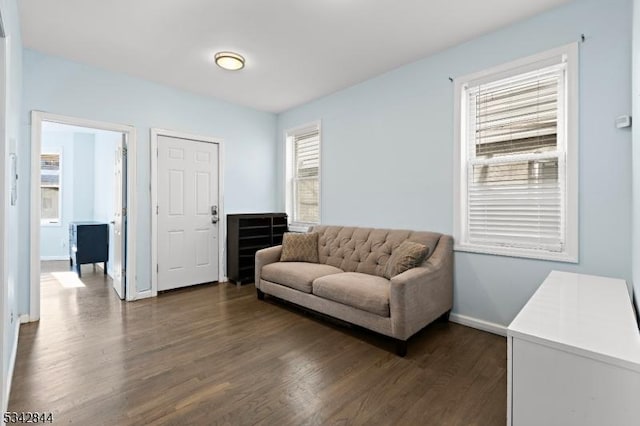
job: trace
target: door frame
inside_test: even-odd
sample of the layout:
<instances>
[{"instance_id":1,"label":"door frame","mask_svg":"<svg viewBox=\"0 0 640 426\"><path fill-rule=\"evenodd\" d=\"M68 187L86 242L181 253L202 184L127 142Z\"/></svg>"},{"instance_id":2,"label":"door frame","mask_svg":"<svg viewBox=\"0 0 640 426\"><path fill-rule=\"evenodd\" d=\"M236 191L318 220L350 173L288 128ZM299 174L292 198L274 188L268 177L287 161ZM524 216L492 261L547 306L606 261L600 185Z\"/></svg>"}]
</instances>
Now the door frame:
<instances>
[{"instance_id":1,"label":"door frame","mask_svg":"<svg viewBox=\"0 0 640 426\"><path fill-rule=\"evenodd\" d=\"M163 136L190 140L198 142L218 144L218 192L219 206L218 239L219 246L218 251L218 282L222 282L226 281L226 275L224 271L224 261L226 253L226 221L224 205L223 179L224 173L224 149L223 140L219 138L192 134L184 132L155 128L150 128L150 135L151 180L151 255L151 297L157 296L158 290L158 218L157 214L158 198L158 137Z\"/></svg>"},{"instance_id":2,"label":"door frame","mask_svg":"<svg viewBox=\"0 0 640 426\"><path fill-rule=\"evenodd\" d=\"M31 183L30 187L31 199L30 226L30 299L29 322L40 320L40 208L40 185L37 184L40 178L40 158L43 121L82 127L118 132L125 134L127 143L127 220L126 245L126 267L125 300L129 301L138 299L136 276L137 206L136 135L135 126L93 120L33 110L31 114Z\"/></svg>"},{"instance_id":3,"label":"door frame","mask_svg":"<svg viewBox=\"0 0 640 426\"><path fill-rule=\"evenodd\" d=\"M8 231L11 206L9 200L10 192L7 180L9 176L9 152L10 146L7 128L7 115L9 108L9 100L8 67L7 60L8 46L3 18L5 10L4 5L0 11L0 164L2 164L2 171L0 171L0 296L0 350L0 361L2 381L0 392L0 402L3 413L7 410L13 374L13 369L17 348L17 342L19 331L19 323L14 316L14 312L6 313L13 308L8 306L9 276L8 257L7 250L10 236ZM11 350L8 361L9 365L6 378L4 368L5 362L5 349L7 345ZM15 339L12 343L5 340L9 337L6 332L10 327L14 327ZM9 319L10 326L5 325Z\"/></svg>"}]
</instances>

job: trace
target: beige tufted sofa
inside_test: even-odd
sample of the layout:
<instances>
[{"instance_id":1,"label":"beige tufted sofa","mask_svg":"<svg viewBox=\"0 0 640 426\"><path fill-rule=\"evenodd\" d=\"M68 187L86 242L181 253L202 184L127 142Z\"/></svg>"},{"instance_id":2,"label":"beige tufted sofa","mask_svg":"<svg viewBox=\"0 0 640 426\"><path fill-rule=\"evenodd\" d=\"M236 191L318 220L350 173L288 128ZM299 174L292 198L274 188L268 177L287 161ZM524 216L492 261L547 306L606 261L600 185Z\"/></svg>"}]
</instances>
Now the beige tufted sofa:
<instances>
[{"instance_id":1,"label":"beige tufted sofa","mask_svg":"<svg viewBox=\"0 0 640 426\"><path fill-rule=\"evenodd\" d=\"M450 236L429 232L333 226L317 226L310 230L319 234L319 263L293 262L280 262L281 245L256 252L255 281L258 298L263 300L265 293L324 314L355 324L396 339L398 356L406 355L406 342L414 334L433 321L439 318L447 319L452 306L453 242ZM428 256L422 265L399 274L388 280L383 276L390 254L405 240L421 243L429 248Z\"/></svg>"}]
</instances>

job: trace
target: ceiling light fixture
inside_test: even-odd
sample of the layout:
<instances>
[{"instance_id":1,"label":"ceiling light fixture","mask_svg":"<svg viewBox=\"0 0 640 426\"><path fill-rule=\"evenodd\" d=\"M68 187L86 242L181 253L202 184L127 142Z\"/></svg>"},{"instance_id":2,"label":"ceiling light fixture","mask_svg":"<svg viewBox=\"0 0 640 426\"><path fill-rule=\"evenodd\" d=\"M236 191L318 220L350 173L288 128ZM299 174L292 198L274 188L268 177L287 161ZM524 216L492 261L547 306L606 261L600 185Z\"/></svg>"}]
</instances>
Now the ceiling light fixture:
<instances>
[{"instance_id":1,"label":"ceiling light fixture","mask_svg":"<svg viewBox=\"0 0 640 426\"><path fill-rule=\"evenodd\" d=\"M224 51L226 52L219 52L215 54L215 61L218 66L224 69L234 71L244 68L245 64L245 58L239 54L232 52Z\"/></svg>"}]
</instances>

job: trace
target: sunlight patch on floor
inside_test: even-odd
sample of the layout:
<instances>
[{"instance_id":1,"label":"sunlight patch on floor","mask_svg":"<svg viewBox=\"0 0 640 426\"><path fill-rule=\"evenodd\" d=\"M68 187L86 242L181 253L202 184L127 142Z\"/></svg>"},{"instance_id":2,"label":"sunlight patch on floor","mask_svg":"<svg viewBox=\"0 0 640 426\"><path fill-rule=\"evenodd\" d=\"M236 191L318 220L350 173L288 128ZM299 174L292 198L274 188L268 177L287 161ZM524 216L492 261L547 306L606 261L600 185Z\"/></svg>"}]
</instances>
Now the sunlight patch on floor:
<instances>
[{"instance_id":1,"label":"sunlight patch on floor","mask_svg":"<svg viewBox=\"0 0 640 426\"><path fill-rule=\"evenodd\" d=\"M67 288L78 288L85 287L85 285L79 278L75 272L69 271L64 272L52 272L51 274L58 282L62 287Z\"/></svg>"}]
</instances>

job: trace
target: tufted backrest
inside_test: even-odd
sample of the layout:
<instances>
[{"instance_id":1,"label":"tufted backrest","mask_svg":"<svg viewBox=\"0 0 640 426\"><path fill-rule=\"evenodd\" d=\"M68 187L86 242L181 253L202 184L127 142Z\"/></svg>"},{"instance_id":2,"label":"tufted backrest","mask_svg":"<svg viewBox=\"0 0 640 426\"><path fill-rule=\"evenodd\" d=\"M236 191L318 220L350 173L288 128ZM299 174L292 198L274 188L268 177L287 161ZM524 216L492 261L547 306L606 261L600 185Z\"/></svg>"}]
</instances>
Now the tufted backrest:
<instances>
[{"instance_id":1,"label":"tufted backrest","mask_svg":"<svg viewBox=\"0 0 640 426\"><path fill-rule=\"evenodd\" d=\"M309 232L317 232L319 236L319 259L321 263L337 267L347 272L359 272L382 277L385 270L388 259L393 252L403 241L407 240L423 244L429 248L428 257L432 254L442 234L422 231L396 230L352 227L330 226L318 225L312 228Z\"/></svg>"}]
</instances>

